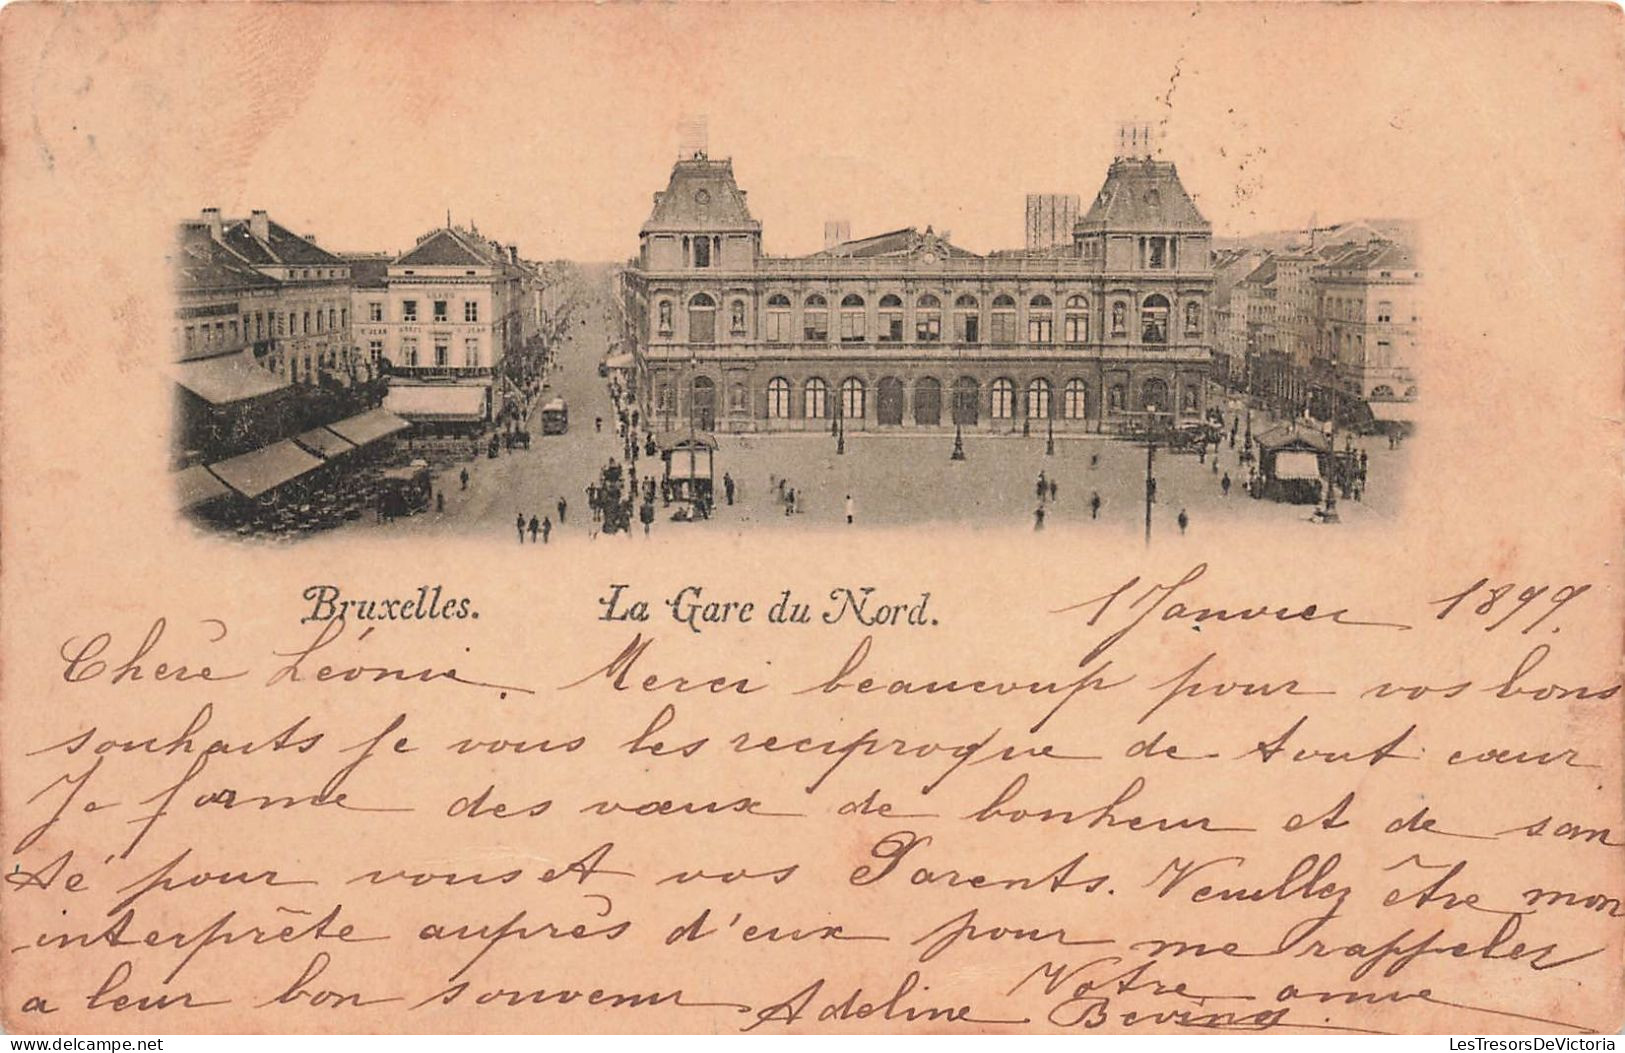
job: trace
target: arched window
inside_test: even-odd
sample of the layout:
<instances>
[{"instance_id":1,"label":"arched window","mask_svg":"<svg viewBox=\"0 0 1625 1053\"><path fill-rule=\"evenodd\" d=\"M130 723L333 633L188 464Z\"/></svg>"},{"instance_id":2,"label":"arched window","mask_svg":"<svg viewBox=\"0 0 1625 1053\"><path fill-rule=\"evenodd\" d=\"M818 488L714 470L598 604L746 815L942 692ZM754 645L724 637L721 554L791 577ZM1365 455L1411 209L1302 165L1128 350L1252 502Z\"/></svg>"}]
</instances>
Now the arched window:
<instances>
[{"instance_id":1,"label":"arched window","mask_svg":"<svg viewBox=\"0 0 1625 1053\"><path fill-rule=\"evenodd\" d=\"M791 384L785 377L773 377L767 385L767 399L766 414L769 419L779 420L789 418L791 414Z\"/></svg>"},{"instance_id":2,"label":"arched window","mask_svg":"<svg viewBox=\"0 0 1625 1053\"><path fill-rule=\"evenodd\" d=\"M746 331L746 308L743 299L735 299L730 302L730 335L744 335Z\"/></svg>"},{"instance_id":3,"label":"arched window","mask_svg":"<svg viewBox=\"0 0 1625 1053\"><path fill-rule=\"evenodd\" d=\"M1041 294L1030 299L1028 319L1028 343L1051 343L1053 339L1053 304L1049 297Z\"/></svg>"},{"instance_id":4,"label":"arched window","mask_svg":"<svg viewBox=\"0 0 1625 1053\"><path fill-rule=\"evenodd\" d=\"M783 294L773 294L767 302L766 329L766 340L771 343L788 343L792 338L790 303L789 298Z\"/></svg>"},{"instance_id":5,"label":"arched window","mask_svg":"<svg viewBox=\"0 0 1625 1053\"><path fill-rule=\"evenodd\" d=\"M860 421L864 419L866 408L866 389L862 379L850 377L841 382L841 415L847 419Z\"/></svg>"},{"instance_id":6,"label":"arched window","mask_svg":"<svg viewBox=\"0 0 1625 1053\"><path fill-rule=\"evenodd\" d=\"M803 339L809 342L828 342L828 317L827 302L823 296L815 293L806 298L803 316Z\"/></svg>"},{"instance_id":7,"label":"arched window","mask_svg":"<svg viewBox=\"0 0 1625 1053\"><path fill-rule=\"evenodd\" d=\"M1142 329L1140 342L1152 344L1166 344L1168 339L1168 326L1169 304L1166 298L1160 294L1153 294L1145 299L1142 304L1141 317Z\"/></svg>"},{"instance_id":8,"label":"arched window","mask_svg":"<svg viewBox=\"0 0 1625 1053\"><path fill-rule=\"evenodd\" d=\"M1369 397L1374 400L1391 400L1395 398L1394 390L1388 385L1378 385L1372 389Z\"/></svg>"},{"instance_id":9,"label":"arched window","mask_svg":"<svg viewBox=\"0 0 1625 1053\"><path fill-rule=\"evenodd\" d=\"M1013 343L1017 341L1015 302L1011 295L1001 294L993 299L991 317L991 337L993 342L1002 344Z\"/></svg>"},{"instance_id":10,"label":"arched window","mask_svg":"<svg viewBox=\"0 0 1625 1053\"><path fill-rule=\"evenodd\" d=\"M1026 415L1031 418L1046 419L1051 416L1051 384L1046 378L1035 378L1029 383L1026 394Z\"/></svg>"},{"instance_id":11,"label":"arched window","mask_svg":"<svg viewBox=\"0 0 1625 1053\"><path fill-rule=\"evenodd\" d=\"M848 294L841 300L840 338L843 343L863 342L866 336L865 319L865 301L860 295Z\"/></svg>"},{"instance_id":12,"label":"arched window","mask_svg":"<svg viewBox=\"0 0 1625 1053\"><path fill-rule=\"evenodd\" d=\"M903 338L903 308L901 299L893 294L886 294L880 298L878 315L879 323L878 341L888 343L901 342Z\"/></svg>"},{"instance_id":13,"label":"arched window","mask_svg":"<svg viewBox=\"0 0 1625 1053\"><path fill-rule=\"evenodd\" d=\"M926 293L919 297L916 304L916 340L920 342L938 342L941 338L941 324L942 318L940 301L934 294Z\"/></svg>"},{"instance_id":14,"label":"arched window","mask_svg":"<svg viewBox=\"0 0 1625 1053\"><path fill-rule=\"evenodd\" d=\"M1196 301L1188 301L1185 306L1184 331L1187 336L1199 336L1202 328L1202 311L1201 304Z\"/></svg>"},{"instance_id":15,"label":"arched window","mask_svg":"<svg viewBox=\"0 0 1625 1053\"><path fill-rule=\"evenodd\" d=\"M673 305L671 300L663 299L658 302L657 309L657 330L660 335L671 335L673 331Z\"/></svg>"},{"instance_id":16,"label":"arched window","mask_svg":"<svg viewBox=\"0 0 1625 1053\"><path fill-rule=\"evenodd\" d=\"M804 401L805 417L812 419L821 419L828 416L828 394L826 382L820 378L811 378L804 384Z\"/></svg>"},{"instance_id":17,"label":"arched window","mask_svg":"<svg viewBox=\"0 0 1625 1053\"><path fill-rule=\"evenodd\" d=\"M1065 304L1064 339L1066 343L1085 343L1088 339L1088 310L1086 298L1080 295L1068 297Z\"/></svg>"},{"instance_id":18,"label":"arched window","mask_svg":"<svg viewBox=\"0 0 1625 1053\"><path fill-rule=\"evenodd\" d=\"M934 378L926 377L916 381L914 389L914 416L916 425L935 426L940 425L942 404L942 390L940 381Z\"/></svg>"},{"instance_id":19,"label":"arched window","mask_svg":"<svg viewBox=\"0 0 1625 1053\"><path fill-rule=\"evenodd\" d=\"M1087 389L1086 383L1081 378L1072 378L1067 381L1063 390L1063 404L1062 408L1064 418L1070 420L1080 420L1086 417Z\"/></svg>"},{"instance_id":20,"label":"arched window","mask_svg":"<svg viewBox=\"0 0 1625 1053\"><path fill-rule=\"evenodd\" d=\"M1126 336L1126 315L1127 305L1125 301L1117 300L1112 303L1111 336L1116 337Z\"/></svg>"},{"instance_id":21,"label":"arched window","mask_svg":"<svg viewBox=\"0 0 1625 1053\"><path fill-rule=\"evenodd\" d=\"M980 339L980 318L978 300L973 296L963 293L954 302L954 337L957 342L966 343L977 343Z\"/></svg>"},{"instance_id":22,"label":"arched window","mask_svg":"<svg viewBox=\"0 0 1625 1053\"><path fill-rule=\"evenodd\" d=\"M715 302L708 294L700 293L692 297L689 302L689 342L694 343L712 343L715 338Z\"/></svg>"},{"instance_id":23,"label":"arched window","mask_svg":"<svg viewBox=\"0 0 1625 1053\"><path fill-rule=\"evenodd\" d=\"M1142 385L1141 392L1141 407L1149 412L1165 413L1169 410L1168 395L1168 386L1165 380L1153 377L1145 380Z\"/></svg>"},{"instance_id":24,"label":"arched window","mask_svg":"<svg viewBox=\"0 0 1625 1053\"><path fill-rule=\"evenodd\" d=\"M992 383L990 412L993 419L998 420L1008 419L1013 417L1015 388L1013 382L1007 378L998 378Z\"/></svg>"}]
</instances>

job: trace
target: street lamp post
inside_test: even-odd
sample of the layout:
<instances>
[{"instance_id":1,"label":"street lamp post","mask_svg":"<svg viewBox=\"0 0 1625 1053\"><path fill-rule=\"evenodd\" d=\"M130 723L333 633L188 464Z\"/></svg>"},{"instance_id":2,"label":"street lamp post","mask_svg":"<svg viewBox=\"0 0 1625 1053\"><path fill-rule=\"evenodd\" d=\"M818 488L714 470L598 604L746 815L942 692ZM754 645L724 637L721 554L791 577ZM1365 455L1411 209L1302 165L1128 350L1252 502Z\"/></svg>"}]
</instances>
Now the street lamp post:
<instances>
[{"instance_id":1,"label":"street lamp post","mask_svg":"<svg viewBox=\"0 0 1625 1053\"><path fill-rule=\"evenodd\" d=\"M1046 456L1053 456L1055 451L1055 442L1053 424L1053 414L1046 417L1047 430L1046 449Z\"/></svg>"},{"instance_id":2,"label":"street lamp post","mask_svg":"<svg viewBox=\"0 0 1625 1053\"><path fill-rule=\"evenodd\" d=\"M1158 417L1153 404L1147 404L1147 415L1146 448L1147 453L1145 487L1145 538L1148 546L1151 540L1152 518L1152 506L1155 500L1156 484L1154 473L1154 457L1156 449L1156 430L1158 423Z\"/></svg>"},{"instance_id":3,"label":"street lamp post","mask_svg":"<svg viewBox=\"0 0 1625 1053\"><path fill-rule=\"evenodd\" d=\"M963 445L961 428L960 424L956 421L955 430L955 437L950 459L952 461L964 461L966 457Z\"/></svg>"}]
</instances>

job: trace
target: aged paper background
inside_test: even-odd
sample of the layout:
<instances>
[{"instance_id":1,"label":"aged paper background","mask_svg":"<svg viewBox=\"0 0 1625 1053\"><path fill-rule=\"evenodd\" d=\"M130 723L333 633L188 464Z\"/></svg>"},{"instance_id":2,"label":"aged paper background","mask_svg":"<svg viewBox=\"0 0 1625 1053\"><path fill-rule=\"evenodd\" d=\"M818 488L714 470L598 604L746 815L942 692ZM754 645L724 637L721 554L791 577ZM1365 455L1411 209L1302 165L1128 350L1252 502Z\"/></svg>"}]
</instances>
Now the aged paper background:
<instances>
[{"instance_id":1,"label":"aged paper background","mask_svg":"<svg viewBox=\"0 0 1625 1053\"><path fill-rule=\"evenodd\" d=\"M11 6L0 17L4 533L1 992L7 1031L1134 1030L1615 1031L1621 1023L1620 540L1622 152L1620 12L1600 6L293 6ZM175 220L205 205L268 207L354 248L397 246L473 196L498 230L540 211L557 245L526 244L536 255L625 258L670 159L670 127L686 111L710 111L714 149L748 168L753 208L791 242L839 199L855 217L956 209L955 228L994 244L1020 202L986 194L998 174L1031 173L1031 187L1094 185L1099 145L1125 111L1167 118L1171 153L1219 227L1277 229L1321 213L1414 216L1424 233L1426 407L1400 517L1380 524L1280 532L1210 521L1186 537L955 527L679 534L514 553L504 537L334 538L269 550L199 538L174 516L164 474L170 305L164 259ZM868 631L852 625L679 627L657 602L686 585L757 604L865 585L903 601L929 591L934 625L876 629L865 672L881 679L1067 680L1151 582L1173 583L1200 563L1207 574L1180 594L1190 606L1319 606L1410 631L1299 621L1144 621L1109 652L1128 687L1080 694L1037 735L1027 731L1054 702L1020 695L794 693L832 677ZM409 595L426 582L474 601L477 623L381 626L331 653L337 664L429 665L516 687L264 681L310 637L301 590L323 582L359 596ZM734 736L851 740L870 727L887 743L1000 742L1016 754L954 769L952 756L851 756L810 795L830 756L734 751ZM95 743L173 740L206 703L213 711L201 741L264 742L305 717L314 748L214 756L131 851L126 847L196 754L95 749ZM110 633L109 658L129 655L159 616L168 627L143 680L64 682L65 642ZM760 693L617 690L604 677L561 691L614 660L640 630L654 641L632 677L749 678ZM1204 683L1301 681L1336 694L1181 697L1157 709L1151 689L1213 652ZM1089 812L1143 779L1124 824L969 818L1025 773L1020 807ZM597 801L736 801L803 816L582 814ZM196 805L213 792L305 798L355 759L347 808ZM1359 755L1417 728L1387 762L1246 754L1302 717L1292 748ZM1309 857L1330 876L1257 901L1192 896L1197 887L1272 889ZM617 581L654 605L647 626L600 622L598 599ZM187 850L170 889L142 894L122 941L99 939L141 881ZM1490 616L1429 603L1483 580L1518 587ZM522 876L455 887L352 881L371 870ZM579 751L456 755L457 739L573 740ZM708 737L688 758L623 748L669 703L668 749ZM487 787L513 810L551 799L540 817L447 816ZM156 661L252 672L226 683L155 681ZM1096 623L1054 610L1108 593L1138 575L1141 583ZM767 872L795 866L788 880L657 882L679 871ZM1361 697L1375 683L1450 686L1455 697ZM539 173L495 189L482 171L499 154ZM1548 754L1548 763L1447 763L1495 749ZM928 836L884 879L860 884L908 836ZM1337 917L1285 951L1266 953L1337 901ZM326 938L245 937L307 927L338 906ZM1134 827L1198 816L1245 833ZM948 887L947 870L1042 887ZM840 813L876 790L898 815ZM1038 880L1085 852L1071 888ZM1551 589L1491 632L1525 586ZM1159 897L1175 867L1222 859ZM746 942L748 924L809 937ZM1541 644L1539 671L1496 691ZM1133 746L1160 735L1190 761ZM555 993L518 1007L493 991ZM1574 598L1526 633L1565 585ZM82 751L48 748L95 728ZM203 872L251 879L183 884Z\"/></svg>"}]
</instances>

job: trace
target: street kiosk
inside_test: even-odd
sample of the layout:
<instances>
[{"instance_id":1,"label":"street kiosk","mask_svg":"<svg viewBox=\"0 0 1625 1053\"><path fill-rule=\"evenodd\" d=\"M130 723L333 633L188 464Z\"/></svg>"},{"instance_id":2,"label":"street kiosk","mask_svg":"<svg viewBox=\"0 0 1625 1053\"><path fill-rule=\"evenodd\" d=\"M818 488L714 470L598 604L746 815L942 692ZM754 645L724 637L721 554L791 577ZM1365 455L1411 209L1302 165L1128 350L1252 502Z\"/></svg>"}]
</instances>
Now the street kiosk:
<instances>
[{"instance_id":1,"label":"street kiosk","mask_svg":"<svg viewBox=\"0 0 1625 1053\"><path fill-rule=\"evenodd\" d=\"M707 511L714 505L714 455L718 445L715 437L709 433L696 431L689 433L666 433L656 436L657 451L663 462L663 481L671 500L689 502Z\"/></svg>"}]
</instances>

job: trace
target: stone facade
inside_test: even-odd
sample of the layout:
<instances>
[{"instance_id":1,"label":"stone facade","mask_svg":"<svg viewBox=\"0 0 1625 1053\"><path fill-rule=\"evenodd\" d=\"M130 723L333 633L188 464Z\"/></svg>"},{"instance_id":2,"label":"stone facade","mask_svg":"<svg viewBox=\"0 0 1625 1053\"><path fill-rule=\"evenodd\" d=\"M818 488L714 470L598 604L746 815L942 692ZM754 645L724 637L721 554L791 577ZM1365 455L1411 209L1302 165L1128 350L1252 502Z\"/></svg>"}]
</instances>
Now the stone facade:
<instances>
[{"instance_id":1,"label":"stone facade","mask_svg":"<svg viewBox=\"0 0 1625 1053\"><path fill-rule=\"evenodd\" d=\"M951 428L1014 432L1039 421L1058 430L1118 430L1149 419L1195 420L1205 413L1210 360L1211 228L1185 193L1172 164L1147 158L1119 158L1065 250L1038 253L1015 250L980 257L931 230L905 229L838 245L805 257L763 255L760 223L750 213L729 162L698 155L678 162L641 233L640 253L621 274L628 344L635 351L640 400L652 425L728 431L827 430L838 416L846 429Z\"/></svg>"}]
</instances>

